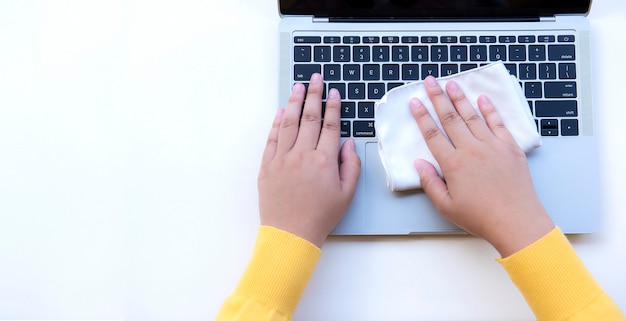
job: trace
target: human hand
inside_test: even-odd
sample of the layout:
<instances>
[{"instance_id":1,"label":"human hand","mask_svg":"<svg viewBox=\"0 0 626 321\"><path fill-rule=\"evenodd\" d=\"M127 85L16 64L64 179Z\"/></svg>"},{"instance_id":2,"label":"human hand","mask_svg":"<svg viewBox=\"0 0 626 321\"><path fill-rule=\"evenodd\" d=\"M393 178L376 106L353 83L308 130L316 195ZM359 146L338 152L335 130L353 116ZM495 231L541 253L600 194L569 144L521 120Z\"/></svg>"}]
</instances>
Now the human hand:
<instances>
[{"instance_id":1,"label":"human hand","mask_svg":"<svg viewBox=\"0 0 626 321\"><path fill-rule=\"evenodd\" d=\"M323 121L321 103L323 87L322 75L312 74L307 94L303 84L296 84L293 88L286 109L278 111L269 134L258 179L260 217L262 225L268 225L284 230L308 240L320 248L328 235L336 225L348 207L354 195L360 170L360 162L352 139L346 141L341 149L339 162L340 128L340 94L335 88L329 91ZM306 93L306 102L302 108Z\"/></svg>"},{"instance_id":2,"label":"human hand","mask_svg":"<svg viewBox=\"0 0 626 321\"><path fill-rule=\"evenodd\" d=\"M539 200L534 189L525 155L503 123L490 101L484 96L478 97L478 106L485 120L479 116L455 81L449 81L446 86L447 97L438 83L433 77L427 77L425 81L426 90L434 106L442 125L450 140L446 139L426 109L418 99L413 99L410 104L412 113L415 118L429 148L439 163L445 177L445 181L439 177L433 165L424 160L416 160L415 166L420 176L423 189L443 216L468 232L488 241L505 257L517 252L540 238L553 229L554 225Z\"/></svg>"}]
</instances>

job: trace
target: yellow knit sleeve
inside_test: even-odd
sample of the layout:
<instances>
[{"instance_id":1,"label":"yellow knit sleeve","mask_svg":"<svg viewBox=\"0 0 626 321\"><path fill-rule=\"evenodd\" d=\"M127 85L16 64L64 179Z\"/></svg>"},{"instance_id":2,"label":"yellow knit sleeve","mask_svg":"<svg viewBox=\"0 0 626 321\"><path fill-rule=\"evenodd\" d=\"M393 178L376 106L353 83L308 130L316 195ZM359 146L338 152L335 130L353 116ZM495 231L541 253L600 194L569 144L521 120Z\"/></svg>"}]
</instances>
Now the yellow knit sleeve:
<instances>
[{"instance_id":1,"label":"yellow knit sleeve","mask_svg":"<svg viewBox=\"0 0 626 321\"><path fill-rule=\"evenodd\" d=\"M314 269L321 254L321 250L311 243L290 233L268 226L260 226L252 257L237 287L232 295L226 299L217 315L216 321L249 320L261 321L266 320L291 320L292 315Z\"/></svg>"},{"instance_id":2,"label":"yellow knit sleeve","mask_svg":"<svg viewBox=\"0 0 626 321\"><path fill-rule=\"evenodd\" d=\"M516 253L506 258L498 260L506 270L514 284L518 287L536 316L538 320L565 320L569 321L584 320L626 320L625 316L614 302L603 290L588 271L565 236L559 228L555 228L539 240Z\"/></svg>"}]
</instances>

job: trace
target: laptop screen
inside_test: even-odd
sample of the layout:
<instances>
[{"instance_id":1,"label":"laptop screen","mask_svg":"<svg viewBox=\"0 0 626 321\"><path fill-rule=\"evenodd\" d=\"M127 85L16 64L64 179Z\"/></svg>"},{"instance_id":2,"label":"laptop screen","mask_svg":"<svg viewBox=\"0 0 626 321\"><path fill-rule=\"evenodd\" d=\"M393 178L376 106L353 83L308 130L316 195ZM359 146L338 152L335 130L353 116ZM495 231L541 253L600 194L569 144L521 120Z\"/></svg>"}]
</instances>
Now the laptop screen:
<instances>
[{"instance_id":1,"label":"laptop screen","mask_svg":"<svg viewBox=\"0 0 626 321\"><path fill-rule=\"evenodd\" d=\"M331 17L354 18L370 17L427 18L480 18L533 17L552 16L556 14L587 14L592 0L552 0L548 1L536 0L324 0L280 0L280 12L284 15L312 15L320 17Z\"/></svg>"}]
</instances>

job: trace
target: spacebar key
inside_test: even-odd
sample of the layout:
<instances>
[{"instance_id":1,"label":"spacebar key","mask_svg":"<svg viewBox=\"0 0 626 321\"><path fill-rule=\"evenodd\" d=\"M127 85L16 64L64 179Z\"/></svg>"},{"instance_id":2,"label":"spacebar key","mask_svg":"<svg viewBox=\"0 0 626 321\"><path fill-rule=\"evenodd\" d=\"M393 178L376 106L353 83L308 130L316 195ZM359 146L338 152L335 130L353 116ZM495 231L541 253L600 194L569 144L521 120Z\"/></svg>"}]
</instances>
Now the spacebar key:
<instances>
[{"instance_id":1,"label":"spacebar key","mask_svg":"<svg viewBox=\"0 0 626 321\"><path fill-rule=\"evenodd\" d=\"M308 81L313 73L321 73L321 65L317 64L295 64L294 67L294 81Z\"/></svg>"},{"instance_id":2,"label":"spacebar key","mask_svg":"<svg viewBox=\"0 0 626 321\"><path fill-rule=\"evenodd\" d=\"M577 117L577 100L556 100L554 101L535 101L535 117Z\"/></svg>"}]
</instances>

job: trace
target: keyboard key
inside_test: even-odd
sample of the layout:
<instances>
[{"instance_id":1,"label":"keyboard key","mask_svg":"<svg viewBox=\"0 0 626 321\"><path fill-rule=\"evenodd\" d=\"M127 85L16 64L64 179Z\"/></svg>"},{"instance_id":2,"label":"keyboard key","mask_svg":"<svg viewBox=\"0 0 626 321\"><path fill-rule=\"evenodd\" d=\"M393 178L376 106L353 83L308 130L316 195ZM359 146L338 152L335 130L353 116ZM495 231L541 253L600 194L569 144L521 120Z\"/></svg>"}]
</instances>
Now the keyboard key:
<instances>
[{"instance_id":1,"label":"keyboard key","mask_svg":"<svg viewBox=\"0 0 626 321\"><path fill-rule=\"evenodd\" d=\"M389 61L389 47L385 46L373 46L372 55L372 61L377 62L385 62Z\"/></svg>"},{"instance_id":2,"label":"keyboard key","mask_svg":"<svg viewBox=\"0 0 626 321\"><path fill-rule=\"evenodd\" d=\"M311 47L309 46L295 46L294 49L294 61L297 62L310 62L311 60Z\"/></svg>"},{"instance_id":3,"label":"keyboard key","mask_svg":"<svg viewBox=\"0 0 626 321\"><path fill-rule=\"evenodd\" d=\"M356 137L375 137L375 129L374 122L373 120L371 121L354 121L353 124L353 136Z\"/></svg>"},{"instance_id":4,"label":"keyboard key","mask_svg":"<svg viewBox=\"0 0 626 321\"><path fill-rule=\"evenodd\" d=\"M535 101L535 117L577 117L577 100L553 100L551 101Z\"/></svg>"},{"instance_id":5,"label":"keyboard key","mask_svg":"<svg viewBox=\"0 0 626 321\"><path fill-rule=\"evenodd\" d=\"M512 61L525 61L526 59L526 49L524 45L513 45L509 46L509 60Z\"/></svg>"},{"instance_id":6,"label":"keyboard key","mask_svg":"<svg viewBox=\"0 0 626 321\"><path fill-rule=\"evenodd\" d=\"M544 136L558 136L558 120L556 119L542 119L541 122L541 135Z\"/></svg>"},{"instance_id":7,"label":"keyboard key","mask_svg":"<svg viewBox=\"0 0 626 321\"><path fill-rule=\"evenodd\" d=\"M295 36L294 39L294 43L299 44L312 44L321 43L321 37L317 36Z\"/></svg>"},{"instance_id":8,"label":"keyboard key","mask_svg":"<svg viewBox=\"0 0 626 321\"><path fill-rule=\"evenodd\" d=\"M328 64L324 65L324 80L329 81L339 81L341 78L341 66L338 64Z\"/></svg>"},{"instance_id":9,"label":"keyboard key","mask_svg":"<svg viewBox=\"0 0 626 321\"><path fill-rule=\"evenodd\" d=\"M442 64L441 67L441 75L443 76L447 76L458 73L458 65L456 64Z\"/></svg>"},{"instance_id":10,"label":"keyboard key","mask_svg":"<svg viewBox=\"0 0 626 321\"><path fill-rule=\"evenodd\" d=\"M474 45L470 46L470 61L487 61L487 46L481 45Z\"/></svg>"},{"instance_id":11,"label":"keyboard key","mask_svg":"<svg viewBox=\"0 0 626 321\"><path fill-rule=\"evenodd\" d=\"M476 64L461 64L460 67L461 72L473 69L478 67L478 65Z\"/></svg>"},{"instance_id":12,"label":"keyboard key","mask_svg":"<svg viewBox=\"0 0 626 321\"><path fill-rule=\"evenodd\" d=\"M395 64L386 64L382 66L382 79L385 80L398 80L400 79L399 70L399 65Z\"/></svg>"},{"instance_id":13,"label":"keyboard key","mask_svg":"<svg viewBox=\"0 0 626 321\"><path fill-rule=\"evenodd\" d=\"M546 42L544 43L551 42L555 42L555 36L551 35L540 35L538 38L538 42Z\"/></svg>"},{"instance_id":14,"label":"keyboard key","mask_svg":"<svg viewBox=\"0 0 626 321\"><path fill-rule=\"evenodd\" d=\"M331 60L331 47L329 46L315 46L314 49L314 59L312 59L316 62L330 62Z\"/></svg>"},{"instance_id":15,"label":"keyboard key","mask_svg":"<svg viewBox=\"0 0 626 321\"><path fill-rule=\"evenodd\" d=\"M391 82L387 84L387 91L389 91L394 88L404 85L404 83L398 82Z\"/></svg>"},{"instance_id":16,"label":"keyboard key","mask_svg":"<svg viewBox=\"0 0 626 321\"><path fill-rule=\"evenodd\" d=\"M482 43L495 43L496 41L496 37L494 36L480 36L479 38L479 42Z\"/></svg>"},{"instance_id":17,"label":"keyboard key","mask_svg":"<svg viewBox=\"0 0 626 321\"><path fill-rule=\"evenodd\" d=\"M507 69L511 75L518 77L517 76L517 65L515 64L506 63L508 64L504 64Z\"/></svg>"},{"instance_id":18,"label":"keyboard key","mask_svg":"<svg viewBox=\"0 0 626 321\"><path fill-rule=\"evenodd\" d=\"M385 43L399 43L399 37L395 36L386 36L382 38L382 42Z\"/></svg>"},{"instance_id":19,"label":"keyboard key","mask_svg":"<svg viewBox=\"0 0 626 321\"><path fill-rule=\"evenodd\" d=\"M492 61L496 61L501 60L506 61L506 56L507 58L506 51L506 46L504 45L490 45L489 48L489 60Z\"/></svg>"},{"instance_id":20,"label":"keyboard key","mask_svg":"<svg viewBox=\"0 0 626 321\"><path fill-rule=\"evenodd\" d=\"M351 99L365 99L366 90L365 89L365 83L348 83L348 98Z\"/></svg>"},{"instance_id":21,"label":"keyboard key","mask_svg":"<svg viewBox=\"0 0 626 321\"><path fill-rule=\"evenodd\" d=\"M539 79L556 79L556 64L552 63L540 63L538 69Z\"/></svg>"},{"instance_id":22,"label":"keyboard key","mask_svg":"<svg viewBox=\"0 0 626 321\"><path fill-rule=\"evenodd\" d=\"M575 82L544 82L544 94L546 98L577 98L577 88Z\"/></svg>"},{"instance_id":23,"label":"keyboard key","mask_svg":"<svg viewBox=\"0 0 626 321\"><path fill-rule=\"evenodd\" d=\"M548 60L552 61L567 60L575 60L576 56L575 55L575 45L548 45Z\"/></svg>"},{"instance_id":24,"label":"keyboard key","mask_svg":"<svg viewBox=\"0 0 626 321\"><path fill-rule=\"evenodd\" d=\"M321 65L317 64L295 64L294 67L294 80L297 81L309 81L310 78L313 73L321 73Z\"/></svg>"},{"instance_id":25,"label":"keyboard key","mask_svg":"<svg viewBox=\"0 0 626 321\"><path fill-rule=\"evenodd\" d=\"M358 36L344 36L343 39L343 43L346 44L359 44L360 42L360 37Z\"/></svg>"},{"instance_id":26,"label":"keyboard key","mask_svg":"<svg viewBox=\"0 0 626 321\"><path fill-rule=\"evenodd\" d=\"M532 35L525 35L523 36L518 36L518 42L521 43L534 43L536 38Z\"/></svg>"},{"instance_id":27,"label":"keyboard key","mask_svg":"<svg viewBox=\"0 0 626 321\"><path fill-rule=\"evenodd\" d=\"M341 105L341 118L355 118L356 116L356 106L355 102L342 102Z\"/></svg>"},{"instance_id":28,"label":"keyboard key","mask_svg":"<svg viewBox=\"0 0 626 321\"><path fill-rule=\"evenodd\" d=\"M353 58L354 62L369 62L370 60L370 47L368 46L354 46L353 49Z\"/></svg>"},{"instance_id":29,"label":"keyboard key","mask_svg":"<svg viewBox=\"0 0 626 321\"><path fill-rule=\"evenodd\" d=\"M385 93L385 84L383 83L369 83L368 86L368 99L380 99Z\"/></svg>"},{"instance_id":30,"label":"keyboard key","mask_svg":"<svg viewBox=\"0 0 626 321\"><path fill-rule=\"evenodd\" d=\"M374 102L359 102L358 105L358 117L361 118L374 118Z\"/></svg>"},{"instance_id":31,"label":"keyboard key","mask_svg":"<svg viewBox=\"0 0 626 321\"><path fill-rule=\"evenodd\" d=\"M350 47L348 46L336 46L334 47L333 48L333 61L336 62L348 62L351 60L350 51Z\"/></svg>"},{"instance_id":32,"label":"keyboard key","mask_svg":"<svg viewBox=\"0 0 626 321\"><path fill-rule=\"evenodd\" d=\"M363 39L363 43L372 44L381 42L380 41L380 37L376 36L364 36Z\"/></svg>"},{"instance_id":33,"label":"keyboard key","mask_svg":"<svg viewBox=\"0 0 626 321\"><path fill-rule=\"evenodd\" d=\"M350 137L351 131L351 125L350 121L343 120L342 122L341 120L341 127L340 129L341 137Z\"/></svg>"},{"instance_id":34,"label":"keyboard key","mask_svg":"<svg viewBox=\"0 0 626 321\"><path fill-rule=\"evenodd\" d=\"M536 66L536 64L532 64L522 63L523 64L519 64L519 69L518 78L521 80L530 80L537 79Z\"/></svg>"},{"instance_id":35,"label":"keyboard key","mask_svg":"<svg viewBox=\"0 0 626 321\"><path fill-rule=\"evenodd\" d=\"M539 82L526 82L524 85L524 93L526 98L541 98L542 96L542 90L541 83Z\"/></svg>"},{"instance_id":36,"label":"keyboard key","mask_svg":"<svg viewBox=\"0 0 626 321\"><path fill-rule=\"evenodd\" d=\"M431 46L431 61L436 62L447 62L448 60L448 50L447 46Z\"/></svg>"},{"instance_id":37,"label":"keyboard key","mask_svg":"<svg viewBox=\"0 0 626 321\"><path fill-rule=\"evenodd\" d=\"M575 79L576 77L576 71L575 64L573 63L559 63L559 78L562 79Z\"/></svg>"},{"instance_id":38,"label":"keyboard key","mask_svg":"<svg viewBox=\"0 0 626 321\"><path fill-rule=\"evenodd\" d=\"M561 135L564 136L578 136L579 134L578 120L576 119L562 119L561 122Z\"/></svg>"},{"instance_id":39,"label":"keyboard key","mask_svg":"<svg viewBox=\"0 0 626 321\"><path fill-rule=\"evenodd\" d=\"M575 36L573 35L559 35L557 38L558 42L574 42L575 40Z\"/></svg>"},{"instance_id":40,"label":"keyboard key","mask_svg":"<svg viewBox=\"0 0 626 321\"><path fill-rule=\"evenodd\" d=\"M530 45L528 49L529 53L529 60L532 61L545 61L546 59L545 50L545 46L543 45Z\"/></svg>"},{"instance_id":41,"label":"keyboard key","mask_svg":"<svg viewBox=\"0 0 626 321\"><path fill-rule=\"evenodd\" d=\"M409 53L409 47L407 46L393 46L392 49L392 61L409 61L410 54Z\"/></svg>"},{"instance_id":42,"label":"keyboard key","mask_svg":"<svg viewBox=\"0 0 626 321\"><path fill-rule=\"evenodd\" d=\"M460 38L460 42L463 43L476 43L477 41L477 37L475 36L461 36Z\"/></svg>"},{"instance_id":43,"label":"keyboard key","mask_svg":"<svg viewBox=\"0 0 626 321\"><path fill-rule=\"evenodd\" d=\"M438 37L436 36L422 36L421 38L421 42L424 43L438 43Z\"/></svg>"},{"instance_id":44,"label":"keyboard key","mask_svg":"<svg viewBox=\"0 0 626 321\"><path fill-rule=\"evenodd\" d=\"M326 36L323 38L324 42L325 43L332 44L339 43L341 42L341 38L337 36Z\"/></svg>"},{"instance_id":45,"label":"keyboard key","mask_svg":"<svg viewBox=\"0 0 626 321\"><path fill-rule=\"evenodd\" d=\"M441 39L441 43L458 43L457 36L441 36L440 41Z\"/></svg>"},{"instance_id":46,"label":"keyboard key","mask_svg":"<svg viewBox=\"0 0 626 321\"><path fill-rule=\"evenodd\" d=\"M461 46L451 46L450 49L450 55L451 61L468 61L467 46L463 45Z\"/></svg>"},{"instance_id":47,"label":"keyboard key","mask_svg":"<svg viewBox=\"0 0 626 321\"><path fill-rule=\"evenodd\" d=\"M419 80L419 65L415 64L403 64L402 67L402 80Z\"/></svg>"},{"instance_id":48,"label":"keyboard key","mask_svg":"<svg viewBox=\"0 0 626 321\"><path fill-rule=\"evenodd\" d=\"M498 40L499 40L500 43L515 43L516 41L516 37L514 36L499 36Z\"/></svg>"},{"instance_id":49,"label":"keyboard key","mask_svg":"<svg viewBox=\"0 0 626 321\"><path fill-rule=\"evenodd\" d=\"M550 128L554 129L558 128L558 120L556 119L542 119L541 122L541 127L544 128Z\"/></svg>"},{"instance_id":50,"label":"keyboard key","mask_svg":"<svg viewBox=\"0 0 626 321\"><path fill-rule=\"evenodd\" d=\"M428 51L428 47L426 46L412 46L411 49L411 55L412 53L411 60L414 61L428 61L429 57Z\"/></svg>"},{"instance_id":51,"label":"keyboard key","mask_svg":"<svg viewBox=\"0 0 626 321\"><path fill-rule=\"evenodd\" d=\"M376 64L365 64L367 65L363 65L363 80L372 80L376 81L380 80L380 65Z\"/></svg>"},{"instance_id":52,"label":"keyboard key","mask_svg":"<svg viewBox=\"0 0 626 321\"><path fill-rule=\"evenodd\" d=\"M329 91L332 87L333 88L337 89L340 94L340 97L343 99L347 98L346 97L346 87L345 83L328 83L328 89Z\"/></svg>"},{"instance_id":53,"label":"keyboard key","mask_svg":"<svg viewBox=\"0 0 626 321\"><path fill-rule=\"evenodd\" d=\"M401 42L404 43L418 43L419 41L418 37L416 36L405 36L401 37Z\"/></svg>"},{"instance_id":54,"label":"keyboard key","mask_svg":"<svg viewBox=\"0 0 626 321\"><path fill-rule=\"evenodd\" d=\"M360 69L361 69L360 65L356 64L346 64L344 65L343 66L343 80L350 81L357 81L361 79L360 74Z\"/></svg>"},{"instance_id":55,"label":"keyboard key","mask_svg":"<svg viewBox=\"0 0 626 321\"><path fill-rule=\"evenodd\" d=\"M422 64L421 66L421 70L422 80L426 78L426 77L430 75L434 77L439 77L438 69L438 65L434 64Z\"/></svg>"}]
</instances>

